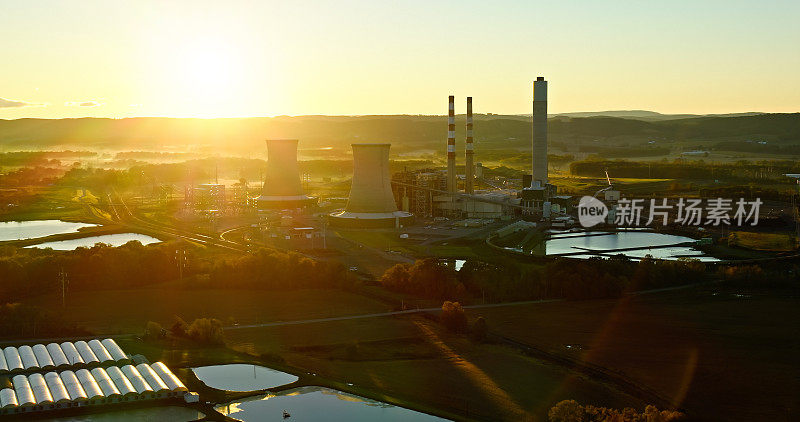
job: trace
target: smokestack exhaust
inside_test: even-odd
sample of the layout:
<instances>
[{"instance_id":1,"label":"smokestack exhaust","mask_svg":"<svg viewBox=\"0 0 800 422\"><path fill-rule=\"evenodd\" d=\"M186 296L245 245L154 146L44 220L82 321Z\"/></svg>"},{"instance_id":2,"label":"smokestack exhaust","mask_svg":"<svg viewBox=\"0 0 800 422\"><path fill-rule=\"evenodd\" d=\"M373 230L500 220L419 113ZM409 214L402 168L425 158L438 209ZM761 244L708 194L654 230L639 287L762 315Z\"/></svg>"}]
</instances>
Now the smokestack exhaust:
<instances>
[{"instance_id":1,"label":"smokestack exhaust","mask_svg":"<svg viewBox=\"0 0 800 422\"><path fill-rule=\"evenodd\" d=\"M457 189L456 186L455 161L455 125L454 102L454 96L449 96L448 112L447 157L447 189L449 193L455 193Z\"/></svg>"},{"instance_id":2,"label":"smokestack exhaust","mask_svg":"<svg viewBox=\"0 0 800 422\"><path fill-rule=\"evenodd\" d=\"M531 187L544 187L548 182L547 145L547 82L544 77L539 76L534 83L533 92L532 147L532 180Z\"/></svg>"},{"instance_id":3,"label":"smokestack exhaust","mask_svg":"<svg viewBox=\"0 0 800 422\"><path fill-rule=\"evenodd\" d=\"M474 194L474 178L473 157L474 153L473 146L473 125L472 102L472 97L467 97L466 132L465 161L465 193L470 194Z\"/></svg>"}]
</instances>

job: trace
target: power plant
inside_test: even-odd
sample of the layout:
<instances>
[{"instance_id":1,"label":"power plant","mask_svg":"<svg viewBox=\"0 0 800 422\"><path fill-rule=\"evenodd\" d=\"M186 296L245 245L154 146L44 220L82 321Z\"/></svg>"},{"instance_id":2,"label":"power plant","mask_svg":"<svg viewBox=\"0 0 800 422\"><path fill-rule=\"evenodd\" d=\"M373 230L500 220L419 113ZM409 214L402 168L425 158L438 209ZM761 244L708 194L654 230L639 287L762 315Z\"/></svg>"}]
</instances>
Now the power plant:
<instances>
[{"instance_id":1,"label":"power plant","mask_svg":"<svg viewBox=\"0 0 800 422\"><path fill-rule=\"evenodd\" d=\"M266 141L268 152L268 159L264 183L261 196L257 199L259 209L296 208L309 205L313 200L303 192L297 158L298 139L275 139Z\"/></svg>"},{"instance_id":2,"label":"power plant","mask_svg":"<svg viewBox=\"0 0 800 422\"><path fill-rule=\"evenodd\" d=\"M455 193L457 190L457 180L455 172L455 124L454 101L454 96L449 96L448 109L448 121L447 144L447 189L449 193Z\"/></svg>"},{"instance_id":3,"label":"power plant","mask_svg":"<svg viewBox=\"0 0 800 422\"><path fill-rule=\"evenodd\" d=\"M329 215L331 224L335 226L346 227L376 228L387 227L399 227L409 222L413 217L411 213L398 210L391 185L389 166L389 156L390 144L352 144L354 172L348 201L344 211L335 212Z\"/></svg>"},{"instance_id":4,"label":"power plant","mask_svg":"<svg viewBox=\"0 0 800 422\"><path fill-rule=\"evenodd\" d=\"M470 194L474 194L474 169L473 158L474 154L473 145L473 126L472 103L472 97L467 97L466 126L465 160L465 193Z\"/></svg>"},{"instance_id":5,"label":"power plant","mask_svg":"<svg viewBox=\"0 0 800 422\"><path fill-rule=\"evenodd\" d=\"M541 76L534 81L533 88L532 144L532 171L530 185L524 187L520 194L522 205L542 214L543 218L549 218L552 205L551 199L555 197L557 192L556 186L548 183L547 145L548 141L547 124L547 81Z\"/></svg>"}]
</instances>

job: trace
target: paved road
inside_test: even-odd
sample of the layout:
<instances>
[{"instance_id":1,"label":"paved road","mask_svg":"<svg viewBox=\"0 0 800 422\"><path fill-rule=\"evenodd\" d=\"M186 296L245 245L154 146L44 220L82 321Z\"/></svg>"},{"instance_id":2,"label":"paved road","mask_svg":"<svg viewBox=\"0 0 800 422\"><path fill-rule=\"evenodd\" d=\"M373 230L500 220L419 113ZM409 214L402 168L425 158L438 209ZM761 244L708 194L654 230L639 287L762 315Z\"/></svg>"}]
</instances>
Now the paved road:
<instances>
[{"instance_id":1,"label":"paved road","mask_svg":"<svg viewBox=\"0 0 800 422\"><path fill-rule=\"evenodd\" d=\"M240 325L224 327L225 330L229 330L270 327L279 326L296 325L323 322L338 321L380 317L409 314L441 311L441 307L436 307L432 308L422 308L389 312L354 315L335 317L288 321L282 321L267 323L244 325ZM545 303L563 301L563 299L547 299L541 300L489 304L472 305L464 306L465 309L473 309L499 307L522 305Z\"/></svg>"}]
</instances>

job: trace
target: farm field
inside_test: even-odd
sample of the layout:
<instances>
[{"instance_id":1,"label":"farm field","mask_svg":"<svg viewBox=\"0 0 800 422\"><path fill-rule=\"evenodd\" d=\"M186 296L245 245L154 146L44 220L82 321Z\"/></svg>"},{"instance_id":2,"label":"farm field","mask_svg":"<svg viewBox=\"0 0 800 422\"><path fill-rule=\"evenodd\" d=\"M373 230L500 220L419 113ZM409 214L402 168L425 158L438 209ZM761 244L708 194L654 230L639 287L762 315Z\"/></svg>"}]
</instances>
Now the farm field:
<instances>
[{"instance_id":1,"label":"farm field","mask_svg":"<svg viewBox=\"0 0 800 422\"><path fill-rule=\"evenodd\" d=\"M207 317L220 319L226 325L232 321L241 324L296 320L390 311L389 307L372 299L338 290L259 291L210 289L203 290L144 288L137 290L115 290L71 293L67 297L67 306L64 312L71 321L98 334L127 333L143 333L146 321L155 321L168 328L173 322L176 315L189 322L195 318ZM60 310L60 296L48 295L32 299L31 304Z\"/></svg>"},{"instance_id":2,"label":"farm field","mask_svg":"<svg viewBox=\"0 0 800 422\"><path fill-rule=\"evenodd\" d=\"M600 383L577 376L559 366L547 364L525 356L513 349L498 345L473 343L463 337L447 333L437 325L419 316L401 316L352 321L342 321L286 327L274 327L240 330L226 332L229 346L252 354L279 353L288 365L353 385L355 389L364 389L407 402L419 409L439 409L481 420L545 420L548 409L561 400L570 398L605 406L643 408L645 403Z\"/></svg>"},{"instance_id":3,"label":"farm field","mask_svg":"<svg viewBox=\"0 0 800 422\"><path fill-rule=\"evenodd\" d=\"M690 414L703 420L779 420L796 418L800 407L800 380L795 358L800 352L800 315L796 312L800 301L793 295L733 293L702 289L625 298L620 300L601 300L542 304L521 309L499 308L482 309L475 313L485 317L491 331L552 353L565 354L581 361L607 368L656 391Z\"/></svg>"}]
</instances>

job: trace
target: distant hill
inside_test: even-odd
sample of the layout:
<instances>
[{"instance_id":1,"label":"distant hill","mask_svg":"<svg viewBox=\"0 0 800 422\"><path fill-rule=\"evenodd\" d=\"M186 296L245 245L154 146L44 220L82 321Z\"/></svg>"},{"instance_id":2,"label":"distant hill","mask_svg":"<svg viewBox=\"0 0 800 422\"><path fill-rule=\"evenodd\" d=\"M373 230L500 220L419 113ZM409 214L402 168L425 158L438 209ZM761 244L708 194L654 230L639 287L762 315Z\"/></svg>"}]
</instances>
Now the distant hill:
<instances>
[{"instance_id":1,"label":"distant hill","mask_svg":"<svg viewBox=\"0 0 800 422\"><path fill-rule=\"evenodd\" d=\"M348 150L351 143L380 141L393 143L393 151L400 152L423 149L442 152L446 136L446 118L442 116L390 116L316 116L222 119L141 118L115 119L86 118L78 119L32 119L0 120L0 151L18 150L28 148L105 148L119 150L147 150L170 151L201 149L205 151L246 153L253 151L264 152L263 140L270 138L296 138L301 140L301 148L331 147ZM549 119L550 142L567 145L601 141L606 144L620 146L655 140L660 144L683 141L733 141L762 140L780 144L800 144L800 113L787 114L761 114L727 117L697 117L654 120L602 116L590 117L573 117L562 115ZM489 149L525 148L529 143L531 135L530 120L519 116L479 115L475 124L476 148ZM464 145L464 116L457 116L457 145Z\"/></svg>"},{"instance_id":2,"label":"distant hill","mask_svg":"<svg viewBox=\"0 0 800 422\"><path fill-rule=\"evenodd\" d=\"M649 121L664 120L670 120L703 117L736 117L762 115L766 113L756 112L702 115L692 114L664 114L656 112L644 110L618 110L614 111L584 112L577 112L563 113L550 115L550 117L557 117L557 116L574 118L579 117L614 117Z\"/></svg>"}]
</instances>

